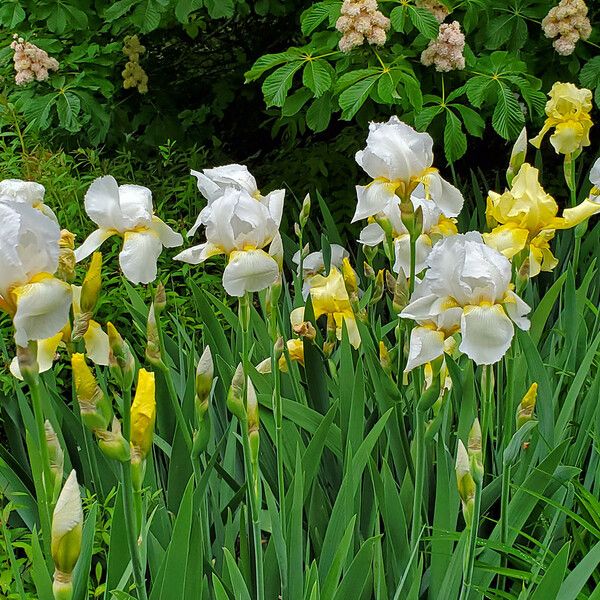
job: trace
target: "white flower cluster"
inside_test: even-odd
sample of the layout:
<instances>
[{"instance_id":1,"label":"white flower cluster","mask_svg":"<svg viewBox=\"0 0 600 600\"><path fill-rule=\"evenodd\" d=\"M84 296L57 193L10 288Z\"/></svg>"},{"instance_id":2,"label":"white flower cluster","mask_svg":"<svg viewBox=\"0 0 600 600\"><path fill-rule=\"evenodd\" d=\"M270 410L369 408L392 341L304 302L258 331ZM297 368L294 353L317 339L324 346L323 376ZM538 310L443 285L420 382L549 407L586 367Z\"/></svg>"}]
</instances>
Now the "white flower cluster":
<instances>
[{"instance_id":1,"label":"white flower cluster","mask_svg":"<svg viewBox=\"0 0 600 600\"><path fill-rule=\"evenodd\" d=\"M439 23L442 23L448 15L449 11L447 7L441 2L437 0L416 0L416 6L427 10L434 16Z\"/></svg>"},{"instance_id":2,"label":"white flower cluster","mask_svg":"<svg viewBox=\"0 0 600 600\"><path fill-rule=\"evenodd\" d=\"M22 86L26 85L34 81L44 81L48 79L49 71L55 71L59 69L59 64L57 60L49 56L46 51L27 41L15 34L14 39L10 46L14 51L13 60L16 73L15 78L15 84Z\"/></svg>"},{"instance_id":3,"label":"white flower cluster","mask_svg":"<svg viewBox=\"0 0 600 600\"><path fill-rule=\"evenodd\" d=\"M589 19L587 16L588 8L583 0L560 0L559 4L551 9L542 21L542 28L547 38L554 38L553 45L557 53L564 56L572 54L579 39L586 39L590 36L592 29Z\"/></svg>"},{"instance_id":4,"label":"white flower cluster","mask_svg":"<svg viewBox=\"0 0 600 600\"><path fill-rule=\"evenodd\" d=\"M449 24L441 24L440 26L438 38L430 41L428 47L421 53L421 63L426 66L434 65L437 72L448 72L454 70L461 70L465 68L465 59L463 55L465 43L465 36L461 31L459 22L455 21Z\"/></svg>"},{"instance_id":5,"label":"white flower cluster","mask_svg":"<svg viewBox=\"0 0 600 600\"><path fill-rule=\"evenodd\" d=\"M341 15L336 23L336 29L343 34L338 46L342 52L348 52L354 48L363 44L366 39L371 45L384 45L386 41L386 32L390 27L390 20L378 10L377 0L344 0L341 10Z\"/></svg>"}]
</instances>

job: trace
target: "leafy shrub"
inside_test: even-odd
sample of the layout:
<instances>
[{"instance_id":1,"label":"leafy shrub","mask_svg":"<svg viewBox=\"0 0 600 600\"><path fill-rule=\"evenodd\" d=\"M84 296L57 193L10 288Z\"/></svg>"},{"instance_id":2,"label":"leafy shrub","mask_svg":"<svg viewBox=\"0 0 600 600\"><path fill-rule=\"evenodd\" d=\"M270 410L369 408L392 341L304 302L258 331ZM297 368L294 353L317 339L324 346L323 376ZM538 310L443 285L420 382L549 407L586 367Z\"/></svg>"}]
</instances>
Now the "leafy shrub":
<instances>
[{"instance_id":1,"label":"leafy shrub","mask_svg":"<svg viewBox=\"0 0 600 600\"><path fill-rule=\"evenodd\" d=\"M566 80L566 73L586 87L597 90L600 82L600 63L594 49L599 38L597 27L588 41L580 41L572 55L563 58L554 51L551 40L545 37L540 24L550 7L548 2L533 0L493 0L443 1L451 15L445 21L459 21L466 35L466 69L437 74L433 67L424 67L419 59L428 42L438 36L438 23L434 15L417 2L395 0L380 3L380 10L390 17L391 27L385 47L364 45L346 53L337 50L341 34L334 29L343 2L326 0L312 4L301 16L301 28L305 44L260 57L246 74L247 82L263 78L262 89L267 106L280 108L281 122L302 122L314 132L325 131L334 116L346 121L358 118L362 122L379 114L399 114L422 130L431 127L443 143L447 159L451 164L466 154L469 138L481 138L489 126L503 139L514 140L525 124L538 124L545 105L544 89L558 79ZM591 24L597 23L600 10L589 2ZM596 104L600 106L600 92L596 91Z\"/></svg>"}]
</instances>

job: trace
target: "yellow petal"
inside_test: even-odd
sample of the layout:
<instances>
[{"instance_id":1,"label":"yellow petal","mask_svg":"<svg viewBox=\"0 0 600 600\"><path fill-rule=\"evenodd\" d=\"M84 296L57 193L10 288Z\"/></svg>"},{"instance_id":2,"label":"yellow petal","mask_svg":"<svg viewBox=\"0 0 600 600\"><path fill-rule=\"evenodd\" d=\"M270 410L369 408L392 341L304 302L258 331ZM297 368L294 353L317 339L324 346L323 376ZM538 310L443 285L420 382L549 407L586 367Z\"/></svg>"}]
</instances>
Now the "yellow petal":
<instances>
[{"instance_id":1,"label":"yellow petal","mask_svg":"<svg viewBox=\"0 0 600 600\"><path fill-rule=\"evenodd\" d=\"M155 387L155 378L154 373L149 372L142 368L138 373L138 381L134 400L131 407L131 443L141 454L142 458L146 456L152 447L153 433L156 416Z\"/></svg>"},{"instance_id":2,"label":"yellow petal","mask_svg":"<svg viewBox=\"0 0 600 600\"><path fill-rule=\"evenodd\" d=\"M495 228L489 233L483 233L484 242L489 246L496 249L509 259L511 259L526 247L529 234L528 229L522 229L512 223L508 223Z\"/></svg>"},{"instance_id":3,"label":"yellow petal","mask_svg":"<svg viewBox=\"0 0 600 600\"><path fill-rule=\"evenodd\" d=\"M600 212L600 203L593 202L586 198L584 201L575 207L563 210L562 219L557 219L556 229L565 229L574 227L594 215Z\"/></svg>"}]
</instances>

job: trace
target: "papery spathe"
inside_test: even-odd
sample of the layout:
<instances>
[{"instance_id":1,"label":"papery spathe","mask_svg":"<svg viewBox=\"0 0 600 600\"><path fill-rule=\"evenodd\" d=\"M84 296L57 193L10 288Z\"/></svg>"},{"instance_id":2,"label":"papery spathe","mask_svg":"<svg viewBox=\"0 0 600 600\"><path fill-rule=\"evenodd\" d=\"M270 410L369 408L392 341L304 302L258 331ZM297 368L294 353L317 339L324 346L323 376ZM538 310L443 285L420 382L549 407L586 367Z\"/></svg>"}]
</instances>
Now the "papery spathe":
<instances>
[{"instance_id":1,"label":"papery spathe","mask_svg":"<svg viewBox=\"0 0 600 600\"><path fill-rule=\"evenodd\" d=\"M114 177L109 175L96 179L90 186L85 196L85 209L89 217L100 227L91 234L75 252L77 262L81 261L99 248L104 241L113 235L121 235L124 239L123 247L119 255L119 262L124 276L133 283L149 283L155 279L157 274L157 261L163 247L176 247L182 245L183 237L153 214L152 195L148 188L132 184L118 185Z\"/></svg>"}]
</instances>

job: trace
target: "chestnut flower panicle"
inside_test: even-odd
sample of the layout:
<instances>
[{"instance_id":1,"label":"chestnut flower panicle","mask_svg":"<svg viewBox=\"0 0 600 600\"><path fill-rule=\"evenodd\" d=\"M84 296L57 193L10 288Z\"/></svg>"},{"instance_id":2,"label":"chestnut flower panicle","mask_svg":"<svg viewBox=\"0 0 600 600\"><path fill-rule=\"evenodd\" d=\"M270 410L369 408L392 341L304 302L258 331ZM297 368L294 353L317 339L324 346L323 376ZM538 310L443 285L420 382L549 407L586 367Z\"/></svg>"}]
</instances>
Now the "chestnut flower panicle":
<instances>
[{"instance_id":1,"label":"chestnut flower panicle","mask_svg":"<svg viewBox=\"0 0 600 600\"><path fill-rule=\"evenodd\" d=\"M577 43L580 39L587 40L591 34L592 29L588 15L588 8L583 0L560 0L559 4L551 9L542 21L542 28L546 37L554 39L553 45L557 53L564 56L571 55L574 51Z\"/></svg>"},{"instance_id":2,"label":"chestnut flower panicle","mask_svg":"<svg viewBox=\"0 0 600 600\"><path fill-rule=\"evenodd\" d=\"M455 70L463 70L465 67L465 59L463 54L465 45L465 36L461 31L459 22L455 21L448 24L440 24L439 33L437 39L430 41L427 47L421 54L421 63L426 66L435 66L436 71L441 72L447 72Z\"/></svg>"},{"instance_id":3,"label":"chestnut flower panicle","mask_svg":"<svg viewBox=\"0 0 600 600\"><path fill-rule=\"evenodd\" d=\"M369 44L381 46L386 43L386 33L390 27L390 20L378 10L377 0L344 0L341 10L341 15L336 23L336 29L343 34L338 46L342 52L349 52L355 47L362 45L366 39Z\"/></svg>"},{"instance_id":4,"label":"chestnut flower panicle","mask_svg":"<svg viewBox=\"0 0 600 600\"><path fill-rule=\"evenodd\" d=\"M56 59L49 56L48 53L37 46L27 41L15 34L13 37L14 40L10 46L14 51L13 60L16 73L15 78L15 83L20 86L26 85L34 81L44 81L48 79L49 71L57 71L59 67L59 63Z\"/></svg>"}]
</instances>

